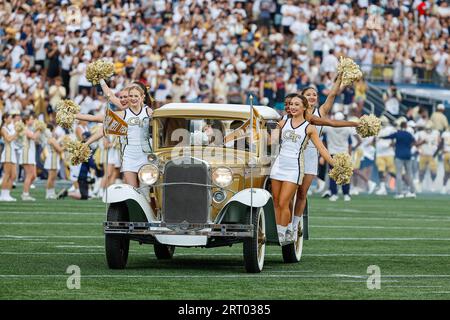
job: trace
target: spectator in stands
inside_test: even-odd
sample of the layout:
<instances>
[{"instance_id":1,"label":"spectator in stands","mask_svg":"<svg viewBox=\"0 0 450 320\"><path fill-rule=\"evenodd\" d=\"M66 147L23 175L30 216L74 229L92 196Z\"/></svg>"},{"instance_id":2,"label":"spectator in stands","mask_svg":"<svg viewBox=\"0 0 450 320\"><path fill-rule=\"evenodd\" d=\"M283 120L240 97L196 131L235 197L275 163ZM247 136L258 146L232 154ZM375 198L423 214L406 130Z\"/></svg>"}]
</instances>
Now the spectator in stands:
<instances>
[{"instance_id":1,"label":"spectator in stands","mask_svg":"<svg viewBox=\"0 0 450 320\"><path fill-rule=\"evenodd\" d=\"M400 103L402 99L401 93L393 83L392 82L390 86L388 89L384 94L383 92L383 99L385 103L385 112L386 112L392 116L397 117L399 116L400 112Z\"/></svg>"}]
</instances>

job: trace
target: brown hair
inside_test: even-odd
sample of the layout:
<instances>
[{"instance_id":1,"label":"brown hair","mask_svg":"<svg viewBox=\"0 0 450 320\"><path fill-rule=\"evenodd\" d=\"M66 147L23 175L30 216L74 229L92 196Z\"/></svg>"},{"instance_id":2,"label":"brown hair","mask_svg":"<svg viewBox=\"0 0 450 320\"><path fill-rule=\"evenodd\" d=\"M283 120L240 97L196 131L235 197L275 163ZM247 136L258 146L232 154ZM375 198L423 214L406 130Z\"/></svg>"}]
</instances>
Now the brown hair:
<instances>
[{"instance_id":1,"label":"brown hair","mask_svg":"<svg viewBox=\"0 0 450 320\"><path fill-rule=\"evenodd\" d=\"M295 94L295 95L291 97L291 99L296 98L300 98L298 99L302 100L303 106L305 109L309 109L310 107L309 103L307 99L304 95L300 94Z\"/></svg>"}]
</instances>

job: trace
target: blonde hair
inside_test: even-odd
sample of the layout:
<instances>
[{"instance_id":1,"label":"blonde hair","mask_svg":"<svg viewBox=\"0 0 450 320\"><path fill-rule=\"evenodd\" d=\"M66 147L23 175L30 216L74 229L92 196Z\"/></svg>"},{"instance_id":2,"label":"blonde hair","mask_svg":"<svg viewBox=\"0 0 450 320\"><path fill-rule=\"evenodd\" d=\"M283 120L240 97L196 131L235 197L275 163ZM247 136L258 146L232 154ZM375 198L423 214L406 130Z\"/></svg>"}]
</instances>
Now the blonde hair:
<instances>
[{"instance_id":1,"label":"blonde hair","mask_svg":"<svg viewBox=\"0 0 450 320\"><path fill-rule=\"evenodd\" d=\"M145 97L145 93L143 89L138 85L131 85L129 86L125 89L129 95L130 91L135 90L139 91L143 97L144 95Z\"/></svg>"}]
</instances>

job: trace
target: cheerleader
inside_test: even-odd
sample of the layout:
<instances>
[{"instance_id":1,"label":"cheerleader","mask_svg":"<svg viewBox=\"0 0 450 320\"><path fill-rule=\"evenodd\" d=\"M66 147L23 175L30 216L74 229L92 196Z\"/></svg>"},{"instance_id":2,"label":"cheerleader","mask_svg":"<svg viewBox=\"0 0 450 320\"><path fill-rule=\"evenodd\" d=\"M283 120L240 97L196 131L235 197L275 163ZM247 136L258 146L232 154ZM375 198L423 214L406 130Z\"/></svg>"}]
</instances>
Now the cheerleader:
<instances>
[{"instance_id":1,"label":"cheerleader","mask_svg":"<svg viewBox=\"0 0 450 320\"><path fill-rule=\"evenodd\" d=\"M338 74L336 79L325 102L322 106L318 107L318 94L316 89L312 87L309 87L302 90L301 95L307 99L309 107L307 109L304 116L307 121L316 126L320 137L323 126L340 127L355 127L359 126L359 122L339 120L333 120L328 118L336 97L339 93L341 89L342 74ZM306 206L306 199L309 188L314 178L317 176L319 159L318 151L315 145L310 140L305 149L305 174L300 187L298 188L294 213L294 235L298 229L298 224Z\"/></svg>"},{"instance_id":2,"label":"cheerleader","mask_svg":"<svg viewBox=\"0 0 450 320\"><path fill-rule=\"evenodd\" d=\"M36 178L36 140L40 139L41 132L33 130L34 119L34 115L26 115L23 119L26 128L25 131L24 141L22 151L20 158L20 163L23 167L25 171L25 178L23 186L23 192L21 196L23 201L35 201L36 199L30 196L29 192L31 185Z\"/></svg>"},{"instance_id":3,"label":"cheerleader","mask_svg":"<svg viewBox=\"0 0 450 320\"><path fill-rule=\"evenodd\" d=\"M280 152L272 167L270 175L272 186L272 190L275 207L277 226L280 242L283 243L292 234L292 230L287 229L292 217L291 211L289 205L297 190L298 186L302 184L303 179L305 172L305 149L308 143L311 141L325 160L331 165L333 165L333 160L320 139L317 129L307 121L304 116L305 112L308 107L308 100L303 96L298 94L291 99L289 106L291 117L286 120L281 120L279 126L281 129L281 139Z\"/></svg>"},{"instance_id":4,"label":"cheerleader","mask_svg":"<svg viewBox=\"0 0 450 320\"><path fill-rule=\"evenodd\" d=\"M16 177L16 167L17 161L16 154L14 148L13 142L18 138L18 135L14 129L13 120L11 115L7 113L2 115L2 121L0 125L0 136L4 142L4 147L2 151L0 160L3 165L3 180L2 178L0 201L10 202L18 200L9 195Z\"/></svg>"},{"instance_id":5,"label":"cheerleader","mask_svg":"<svg viewBox=\"0 0 450 320\"><path fill-rule=\"evenodd\" d=\"M151 118L152 108L145 104L144 101L151 102L149 95L144 85L139 83L134 83L127 87L126 92L128 96L128 108L122 111L115 112L128 124L127 136L120 137L121 152L122 156L121 163L121 174L123 172L124 182L138 188L139 184L137 174L140 167L148 163L147 154L142 150L141 137L143 130L148 132L149 128L143 125L147 118ZM103 122L105 115L98 115L96 119L87 115L77 114L75 118L79 119L81 118L92 121ZM88 140L87 145L99 139L103 134L103 132Z\"/></svg>"},{"instance_id":6,"label":"cheerleader","mask_svg":"<svg viewBox=\"0 0 450 320\"><path fill-rule=\"evenodd\" d=\"M46 199L57 199L57 196L55 192L55 181L60 168L61 153L63 152L63 147L57 142L55 128L52 124L48 124L47 126L50 133L48 138L46 147L47 151L47 156L44 163L44 167L48 172L48 176L46 188Z\"/></svg>"}]
</instances>

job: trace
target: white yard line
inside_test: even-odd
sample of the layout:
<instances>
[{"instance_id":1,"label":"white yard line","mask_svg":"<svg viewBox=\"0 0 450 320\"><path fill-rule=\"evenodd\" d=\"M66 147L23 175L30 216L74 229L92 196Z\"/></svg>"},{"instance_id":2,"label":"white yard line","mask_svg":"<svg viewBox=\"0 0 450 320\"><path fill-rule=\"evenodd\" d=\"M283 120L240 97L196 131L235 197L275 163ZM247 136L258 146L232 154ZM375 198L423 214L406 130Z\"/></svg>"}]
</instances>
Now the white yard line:
<instances>
[{"instance_id":1,"label":"white yard line","mask_svg":"<svg viewBox=\"0 0 450 320\"><path fill-rule=\"evenodd\" d=\"M441 288L444 286L438 286L416 285L382 285L382 287L387 288Z\"/></svg>"},{"instance_id":2,"label":"white yard line","mask_svg":"<svg viewBox=\"0 0 450 320\"><path fill-rule=\"evenodd\" d=\"M260 274L249 274L215 275L146 275L138 274L140 275L118 274L113 275L103 274L98 275L88 274L83 274L81 278L135 278L139 279L148 278L164 278L168 279L181 278L190 279L197 278L201 279L210 278L285 278L303 278L307 279L322 278L335 278L340 279L344 278L361 279L366 279L368 275L356 275L334 274L320 274L316 275L294 274L270 274L270 270ZM61 278L59 277L67 278L67 275L57 274L0 274L0 278ZM450 278L450 275L388 275L381 278ZM446 291L438 293L450 293L450 291Z\"/></svg>"},{"instance_id":3,"label":"white yard line","mask_svg":"<svg viewBox=\"0 0 450 320\"><path fill-rule=\"evenodd\" d=\"M0 241L2 239L1 238L12 239L38 239L59 238L64 238L62 239L69 238L76 238L85 239L83 238L90 239L102 239L105 237L103 236L74 235L50 235L46 236L38 235L0 235Z\"/></svg>"},{"instance_id":4,"label":"white yard line","mask_svg":"<svg viewBox=\"0 0 450 320\"><path fill-rule=\"evenodd\" d=\"M98 226L102 227L102 223L97 223L79 222L0 222L0 225L70 225L87 225Z\"/></svg>"},{"instance_id":5,"label":"white yard line","mask_svg":"<svg viewBox=\"0 0 450 320\"><path fill-rule=\"evenodd\" d=\"M36 211L32 212L14 211L5 211L1 212L0 210L0 215L10 215L14 214L23 215L78 215L99 216L105 216L105 213L93 212L77 212L57 211L48 212L46 211Z\"/></svg>"},{"instance_id":6,"label":"white yard line","mask_svg":"<svg viewBox=\"0 0 450 320\"><path fill-rule=\"evenodd\" d=\"M450 254L375 254L356 253L352 254L338 254L304 254L303 257L426 257L450 257ZM84 254L89 255L104 254L103 250L96 252L89 251L81 252L6 252L8 251L2 252L0 250L0 255L82 255ZM235 253L207 253L203 254L199 253L175 253L174 257L206 257L210 256L221 257L241 257L243 254ZM59 245L54 248L87 248L85 249L99 248L103 249L105 246L97 246ZM130 251L130 255L151 256L152 253L134 251ZM266 253L265 256L281 256L281 253Z\"/></svg>"},{"instance_id":7,"label":"white yard line","mask_svg":"<svg viewBox=\"0 0 450 320\"><path fill-rule=\"evenodd\" d=\"M317 216L311 215L310 218L312 220L316 219L335 220L354 220L358 219L367 220L376 220L387 221L391 220L400 221L416 221L425 222L429 221L434 222L450 222L450 218L443 217L429 218L428 216L412 217L400 217L396 218L387 216L388 217L345 217L333 216L335 217L329 216L331 217Z\"/></svg>"},{"instance_id":8,"label":"white yard line","mask_svg":"<svg viewBox=\"0 0 450 320\"><path fill-rule=\"evenodd\" d=\"M413 237L409 238L405 237L404 238L400 237L395 237L385 238L381 237L377 238L375 237L371 238L367 237L310 237L310 241L320 240L321 241L450 241L450 238L425 238Z\"/></svg>"},{"instance_id":9,"label":"white yard line","mask_svg":"<svg viewBox=\"0 0 450 320\"><path fill-rule=\"evenodd\" d=\"M58 245L54 247L57 248L104 248L104 246L90 246L74 245Z\"/></svg>"},{"instance_id":10,"label":"white yard line","mask_svg":"<svg viewBox=\"0 0 450 320\"><path fill-rule=\"evenodd\" d=\"M450 227L415 227L393 226L361 226L341 225L343 226L337 225L310 225L311 228L320 228L341 229L381 229L410 230L450 230Z\"/></svg>"}]
</instances>

